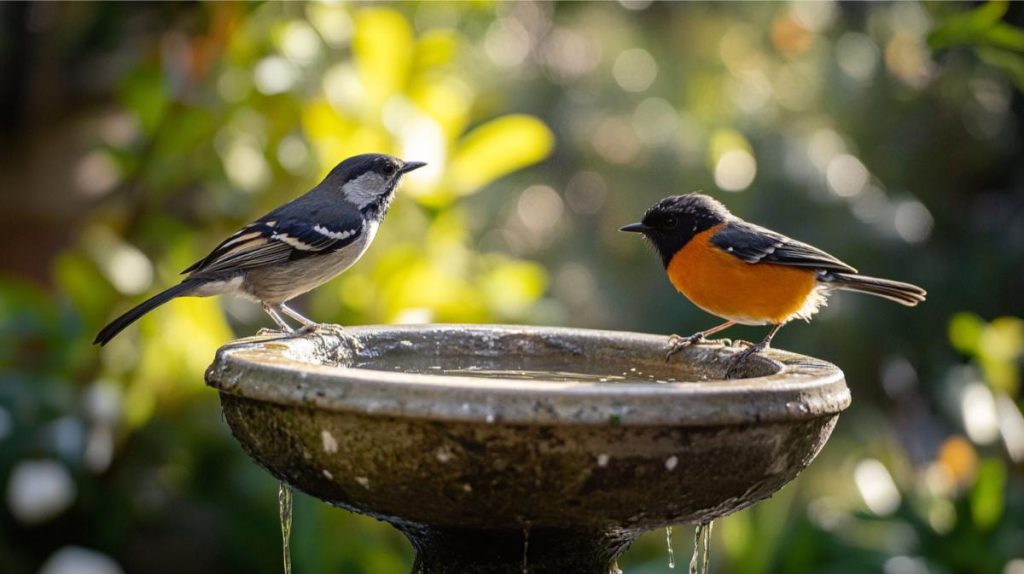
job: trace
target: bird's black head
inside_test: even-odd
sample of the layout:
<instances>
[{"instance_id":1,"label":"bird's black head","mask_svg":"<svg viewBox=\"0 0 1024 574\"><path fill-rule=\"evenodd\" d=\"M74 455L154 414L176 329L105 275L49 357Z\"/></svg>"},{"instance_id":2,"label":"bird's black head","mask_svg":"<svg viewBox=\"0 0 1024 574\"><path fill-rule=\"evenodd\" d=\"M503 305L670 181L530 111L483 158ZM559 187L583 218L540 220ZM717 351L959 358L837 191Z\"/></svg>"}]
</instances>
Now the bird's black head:
<instances>
[{"instance_id":1,"label":"bird's black head","mask_svg":"<svg viewBox=\"0 0 1024 574\"><path fill-rule=\"evenodd\" d=\"M424 162L407 161L385 154L363 154L348 158L337 165L321 184L333 192L340 192L345 200L353 204L369 217L382 218L391 204L398 181L402 175L426 165Z\"/></svg>"},{"instance_id":2,"label":"bird's black head","mask_svg":"<svg viewBox=\"0 0 1024 574\"><path fill-rule=\"evenodd\" d=\"M656 248L667 267L675 254L699 233L726 221L732 216L724 205L709 196L698 193L691 193L686 195L671 196L661 200L648 209L641 222L623 226L621 231L642 233Z\"/></svg>"}]
</instances>

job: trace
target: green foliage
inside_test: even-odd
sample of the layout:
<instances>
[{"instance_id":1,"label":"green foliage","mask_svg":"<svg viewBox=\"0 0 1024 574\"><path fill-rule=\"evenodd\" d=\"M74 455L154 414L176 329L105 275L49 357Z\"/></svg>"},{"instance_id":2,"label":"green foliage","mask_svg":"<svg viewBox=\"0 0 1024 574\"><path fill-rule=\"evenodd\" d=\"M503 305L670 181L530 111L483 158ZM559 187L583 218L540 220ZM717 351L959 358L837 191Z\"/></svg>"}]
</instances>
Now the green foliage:
<instances>
[{"instance_id":1,"label":"green foliage","mask_svg":"<svg viewBox=\"0 0 1024 574\"><path fill-rule=\"evenodd\" d=\"M49 267L31 279L3 269L0 301L0 572L34 572L59 548L73 544L110 555L129 572L279 572L274 481L242 453L221 420L216 396L202 385L204 370L218 346L269 323L252 304L231 299L172 301L99 351L89 341L106 320L177 280L180 271L241 225L309 188L341 158L377 150L430 163L407 179L371 250L354 268L298 302L311 317L343 324L428 321L537 323L689 334L714 321L679 298L642 242L615 232L660 197L703 188L744 217L821 246L867 273L920 283L930 291L929 302L910 310L839 294L811 325L787 326L776 344L843 366L855 400L817 460L778 496L716 524L712 562L715 572L1016 572L1024 543L1024 445L1013 440L1021 405L1020 370L1024 350L1020 146L1023 38L1010 5L792 3L788 4L444 3L296 3L175 5L68 4L50 22L42 11L30 34L49 49L33 51L34 86L46 84L47 70L65 70L88 99L15 137L31 161L3 168L40 177L54 165L70 174L44 205L14 209L10 224L71 208L66 244L35 256ZM385 525L297 495L293 544L296 572L405 573L413 555L405 539ZM38 461L58 463L75 486L69 505L37 523L14 514L7 493L15 470ZM619 563L628 574L668 572L662 532L645 535ZM690 551L687 528L675 528L677 563ZM60 135L86 146L83 158L68 160ZM43 228L16 246L50 246L54 241ZM760 339L759 328L739 328L729 336Z\"/></svg>"},{"instance_id":2,"label":"green foliage","mask_svg":"<svg viewBox=\"0 0 1024 574\"><path fill-rule=\"evenodd\" d=\"M1005 0L991 0L972 10L947 17L944 22L927 36L930 49L939 50L956 46L971 46L981 60L1004 71L1013 81L1019 90L1024 91L1024 30L1002 20L1010 4Z\"/></svg>"},{"instance_id":3,"label":"green foliage","mask_svg":"<svg viewBox=\"0 0 1024 574\"><path fill-rule=\"evenodd\" d=\"M978 477L970 494L970 501L972 518L979 529L983 531L991 530L998 522L1004 510L1004 491L1007 479L1005 466L1000 460L985 460L978 469Z\"/></svg>"}]
</instances>

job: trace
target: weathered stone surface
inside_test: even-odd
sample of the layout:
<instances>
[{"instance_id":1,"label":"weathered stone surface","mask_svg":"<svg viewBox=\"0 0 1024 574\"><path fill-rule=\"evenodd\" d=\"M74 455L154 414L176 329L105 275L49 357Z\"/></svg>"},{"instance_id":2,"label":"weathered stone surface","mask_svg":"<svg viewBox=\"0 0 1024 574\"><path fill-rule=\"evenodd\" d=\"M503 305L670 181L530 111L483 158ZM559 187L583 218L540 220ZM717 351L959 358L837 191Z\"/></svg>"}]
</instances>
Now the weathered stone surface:
<instances>
[{"instance_id":1,"label":"weathered stone surface","mask_svg":"<svg viewBox=\"0 0 1024 574\"><path fill-rule=\"evenodd\" d=\"M774 493L806 467L822 447L850 397L840 370L827 362L774 350L745 362L725 379L736 349L714 344L688 348L665 364L665 337L632 333L531 327L438 325L411 327L365 327L292 338L253 338L224 347L207 373L207 382L219 390L226 419L246 452L275 476L326 502L388 521L407 534L419 552L415 572L522 572L522 545L529 530L528 572L603 572L642 530L673 524L705 521L740 510ZM461 368L468 364L494 369L581 372L691 382L577 382L482 378L407 373L402 371Z\"/></svg>"}]
</instances>

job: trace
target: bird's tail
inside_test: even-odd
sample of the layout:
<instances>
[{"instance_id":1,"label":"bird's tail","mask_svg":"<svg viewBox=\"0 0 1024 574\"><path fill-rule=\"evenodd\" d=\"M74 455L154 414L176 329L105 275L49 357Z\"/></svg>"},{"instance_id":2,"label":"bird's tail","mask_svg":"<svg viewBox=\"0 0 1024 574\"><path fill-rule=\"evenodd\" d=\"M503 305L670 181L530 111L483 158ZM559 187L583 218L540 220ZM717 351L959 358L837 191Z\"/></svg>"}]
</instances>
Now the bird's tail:
<instances>
[{"instance_id":1,"label":"bird's tail","mask_svg":"<svg viewBox=\"0 0 1024 574\"><path fill-rule=\"evenodd\" d=\"M124 329L155 308L177 297L187 295L197 287L197 282L187 280L159 293L128 311L112 321L98 333L93 343L103 346Z\"/></svg>"},{"instance_id":2,"label":"bird's tail","mask_svg":"<svg viewBox=\"0 0 1024 574\"><path fill-rule=\"evenodd\" d=\"M912 284L879 278L854 274L831 272L823 276L822 280L837 289L867 293L888 299L909 307L913 307L925 300L927 293L924 289Z\"/></svg>"}]
</instances>

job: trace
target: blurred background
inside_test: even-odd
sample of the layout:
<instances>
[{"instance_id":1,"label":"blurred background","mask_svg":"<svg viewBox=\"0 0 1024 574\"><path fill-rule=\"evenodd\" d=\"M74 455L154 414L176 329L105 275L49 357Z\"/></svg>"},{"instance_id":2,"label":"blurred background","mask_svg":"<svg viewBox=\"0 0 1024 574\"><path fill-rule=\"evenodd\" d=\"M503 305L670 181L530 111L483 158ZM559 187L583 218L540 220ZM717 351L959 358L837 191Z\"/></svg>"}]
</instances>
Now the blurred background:
<instances>
[{"instance_id":1,"label":"blurred background","mask_svg":"<svg viewBox=\"0 0 1024 574\"><path fill-rule=\"evenodd\" d=\"M375 244L356 267L297 303L310 317L339 323L508 322L688 334L717 323L673 293L655 256L638 238L617 232L662 196L703 189L744 217L819 246L866 272L921 284L930 300L913 310L857 295L839 294L812 325L793 324L776 337L776 346L834 361L845 370L854 400L816 463L770 501L716 522L711 565L716 572L1024 573L1024 431L1020 375L1024 354L1024 53L1024 5L1000 3L847 3L664 4L635 1L566 4L481 2L390 4L218 3L184 4L2 3L0 16L0 573L280 572L276 482L247 459L231 437L202 375L218 346L270 324L255 304L229 299L180 299L156 311L101 350L90 344L95 332L112 317L176 280L177 273L242 224L309 188L340 159L375 150L431 163L407 179ZM413 553L403 537L382 524L298 495L292 544L296 572L406 573ZM669 573L663 531L643 537L619 563L627 574ZM689 528L676 527L675 548L683 569L691 547ZM758 340L764 329L738 327L730 336Z\"/></svg>"}]
</instances>

